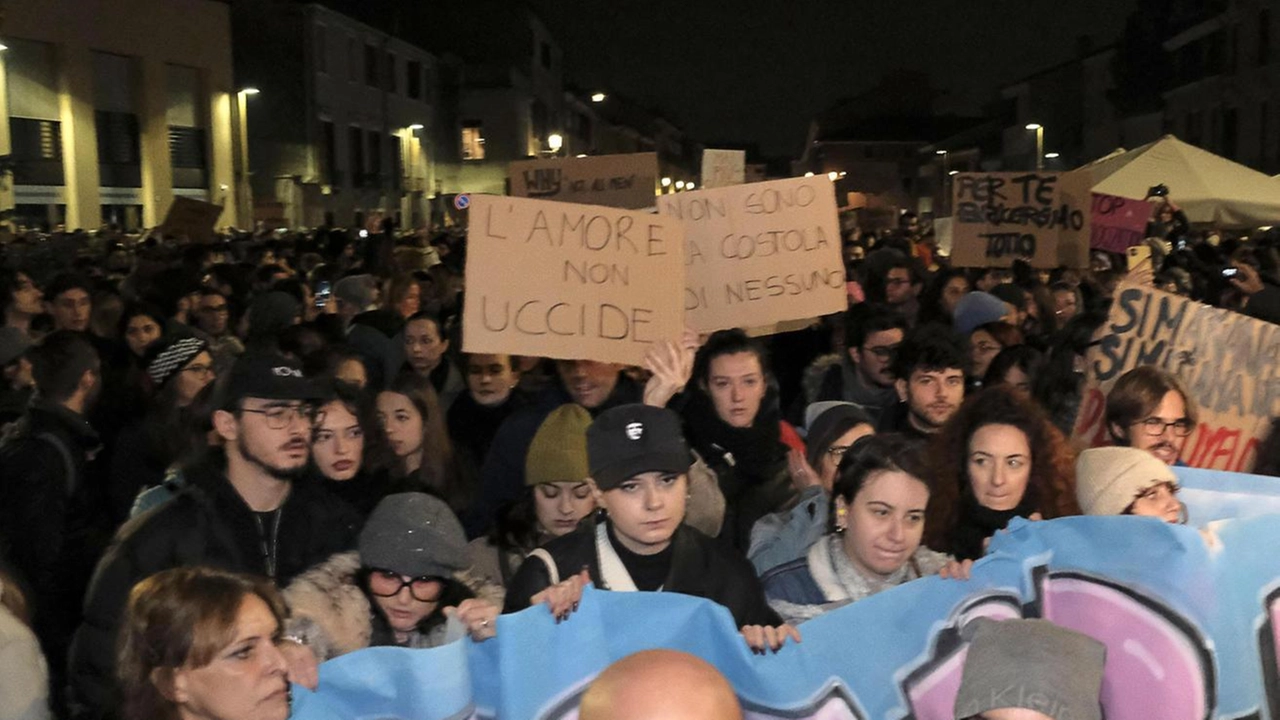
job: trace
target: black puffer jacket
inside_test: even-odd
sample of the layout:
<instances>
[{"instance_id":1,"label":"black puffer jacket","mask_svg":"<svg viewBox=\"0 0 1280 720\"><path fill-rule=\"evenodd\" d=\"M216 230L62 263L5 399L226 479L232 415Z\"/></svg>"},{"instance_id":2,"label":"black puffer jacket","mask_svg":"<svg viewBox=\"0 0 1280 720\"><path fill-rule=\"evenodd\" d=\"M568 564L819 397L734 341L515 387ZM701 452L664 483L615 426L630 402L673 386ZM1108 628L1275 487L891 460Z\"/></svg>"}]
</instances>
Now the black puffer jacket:
<instances>
[{"instance_id":1,"label":"black puffer jacket","mask_svg":"<svg viewBox=\"0 0 1280 720\"><path fill-rule=\"evenodd\" d=\"M119 701L114 681L116 640L130 590L135 583L159 571L182 566L202 565L239 572L267 575L256 516L226 478L225 455L217 450L202 462L186 470L190 484L173 500L132 520L122 528L96 570L86 598L83 623L76 633L70 657L71 700L74 718L110 718ZM333 555L354 548L359 519L350 507L313 483L295 482L279 513L275 581L282 586L296 576Z\"/></svg>"}]
</instances>

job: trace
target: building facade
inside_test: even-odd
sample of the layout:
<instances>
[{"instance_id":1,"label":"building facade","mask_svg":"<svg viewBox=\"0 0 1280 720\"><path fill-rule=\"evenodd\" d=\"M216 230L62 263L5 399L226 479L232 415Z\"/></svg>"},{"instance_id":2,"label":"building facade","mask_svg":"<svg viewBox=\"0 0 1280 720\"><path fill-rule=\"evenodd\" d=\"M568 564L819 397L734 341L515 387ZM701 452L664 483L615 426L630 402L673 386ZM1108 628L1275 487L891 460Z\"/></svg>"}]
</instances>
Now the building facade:
<instances>
[{"instance_id":1,"label":"building facade","mask_svg":"<svg viewBox=\"0 0 1280 720\"><path fill-rule=\"evenodd\" d=\"M421 226L428 219L437 163L435 138L441 133L441 63L434 54L317 4L291 5L246 1L233 3L233 24L236 47L237 80L260 91L244 100L249 180L257 221L270 226L311 227L322 225L373 226L385 218L407 227Z\"/></svg>"},{"instance_id":2,"label":"building facade","mask_svg":"<svg viewBox=\"0 0 1280 720\"><path fill-rule=\"evenodd\" d=\"M1 3L0 104L0 155L9 157L0 181L0 212L8 212L19 225L93 229L111 221L132 229L159 225L175 196L183 195L224 205L219 226L236 226L246 222L235 202L234 111L238 92L233 83L229 7L213 0L133 0L127 4L108 0L11 0Z\"/></svg>"}]
</instances>

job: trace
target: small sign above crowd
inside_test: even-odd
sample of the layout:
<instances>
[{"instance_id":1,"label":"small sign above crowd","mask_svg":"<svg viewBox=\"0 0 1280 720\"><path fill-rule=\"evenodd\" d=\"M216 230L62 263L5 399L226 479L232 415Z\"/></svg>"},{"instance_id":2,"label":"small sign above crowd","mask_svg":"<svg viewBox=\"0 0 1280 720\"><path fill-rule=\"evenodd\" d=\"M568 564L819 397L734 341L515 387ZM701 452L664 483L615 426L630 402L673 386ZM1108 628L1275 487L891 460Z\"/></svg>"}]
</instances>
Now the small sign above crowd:
<instances>
[{"instance_id":1,"label":"small sign above crowd","mask_svg":"<svg viewBox=\"0 0 1280 720\"><path fill-rule=\"evenodd\" d=\"M1018 259L1028 260L1034 268L1087 267L1091 228L1091 202L1090 179L1087 173L992 172L956 174L953 183L952 263L958 267L1009 267Z\"/></svg>"},{"instance_id":2,"label":"small sign above crowd","mask_svg":"<svg viewBox=\"0 0 1280 720\"><path fill-rule=\"evenodd\" d=\"M511 196L632 209L644 209L653 207L658 178L658 162L656 153L639 153L635 154L591 156L580 158L556 158L523 160L510 163L508 176Z\"/></svg>"}]
</instances>

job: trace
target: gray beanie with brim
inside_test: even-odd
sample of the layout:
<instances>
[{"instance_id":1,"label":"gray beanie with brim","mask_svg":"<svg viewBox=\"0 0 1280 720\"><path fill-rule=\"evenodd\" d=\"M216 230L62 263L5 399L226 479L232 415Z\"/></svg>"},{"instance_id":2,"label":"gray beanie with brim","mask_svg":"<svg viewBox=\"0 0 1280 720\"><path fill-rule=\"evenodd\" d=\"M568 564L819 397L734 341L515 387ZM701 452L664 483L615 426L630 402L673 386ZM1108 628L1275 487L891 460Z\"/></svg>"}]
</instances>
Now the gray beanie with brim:
<instances>
[{"instance_id":1,"label":"gray beanie with brim","mask_svg":"<svg viewBox=\"0 0 1280 720\"><path fill-rule=\"evenodd\" d=\"M363 567L386 570L410 577L447 577L467 566L467 542L462 526L454 514L442 500L424 493L411 492L388 495L373 510L359 535L357 548Z\"/></svg>"}]
</instances>

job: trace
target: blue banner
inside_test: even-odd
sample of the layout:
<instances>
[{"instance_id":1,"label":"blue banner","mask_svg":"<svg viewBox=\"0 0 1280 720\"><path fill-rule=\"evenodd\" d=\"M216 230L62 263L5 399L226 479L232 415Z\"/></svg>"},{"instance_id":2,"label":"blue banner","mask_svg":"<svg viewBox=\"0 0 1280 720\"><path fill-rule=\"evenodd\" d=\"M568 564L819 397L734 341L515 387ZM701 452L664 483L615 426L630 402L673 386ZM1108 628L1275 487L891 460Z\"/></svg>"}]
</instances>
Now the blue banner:
<instances>
[{"instance_id":1,"label":"blue banner","mask_svg":"<svg viewBox=\"0 0 1280 720\"><path fill-rule=\"evenodd\" d=\"M827 614L802 625L803 642L767 656L751 655L726 609L705 600L674 594L586 592L577 613L558 625L543 606L499 618L497 639L478 644L463 640L435 650L370 649L324 663L317 693L295 688L294 717L298 720L493 718L575 719L577 702L589 681L611 662L639 650L662 647L687 651L711 662L730 680L752 720L779 718L949 720L966 650L957 630L972 617L1040 617L1087 634L1108 645L1102 700L1108 720L1280 719L1280 678L1276 677L1280 611L1280 516L1267 516L1216 523L1211 532L1134 517L1086 517L1016 523L998 536L967 582L927 577Z\"/></svg>"}]
</instances>

